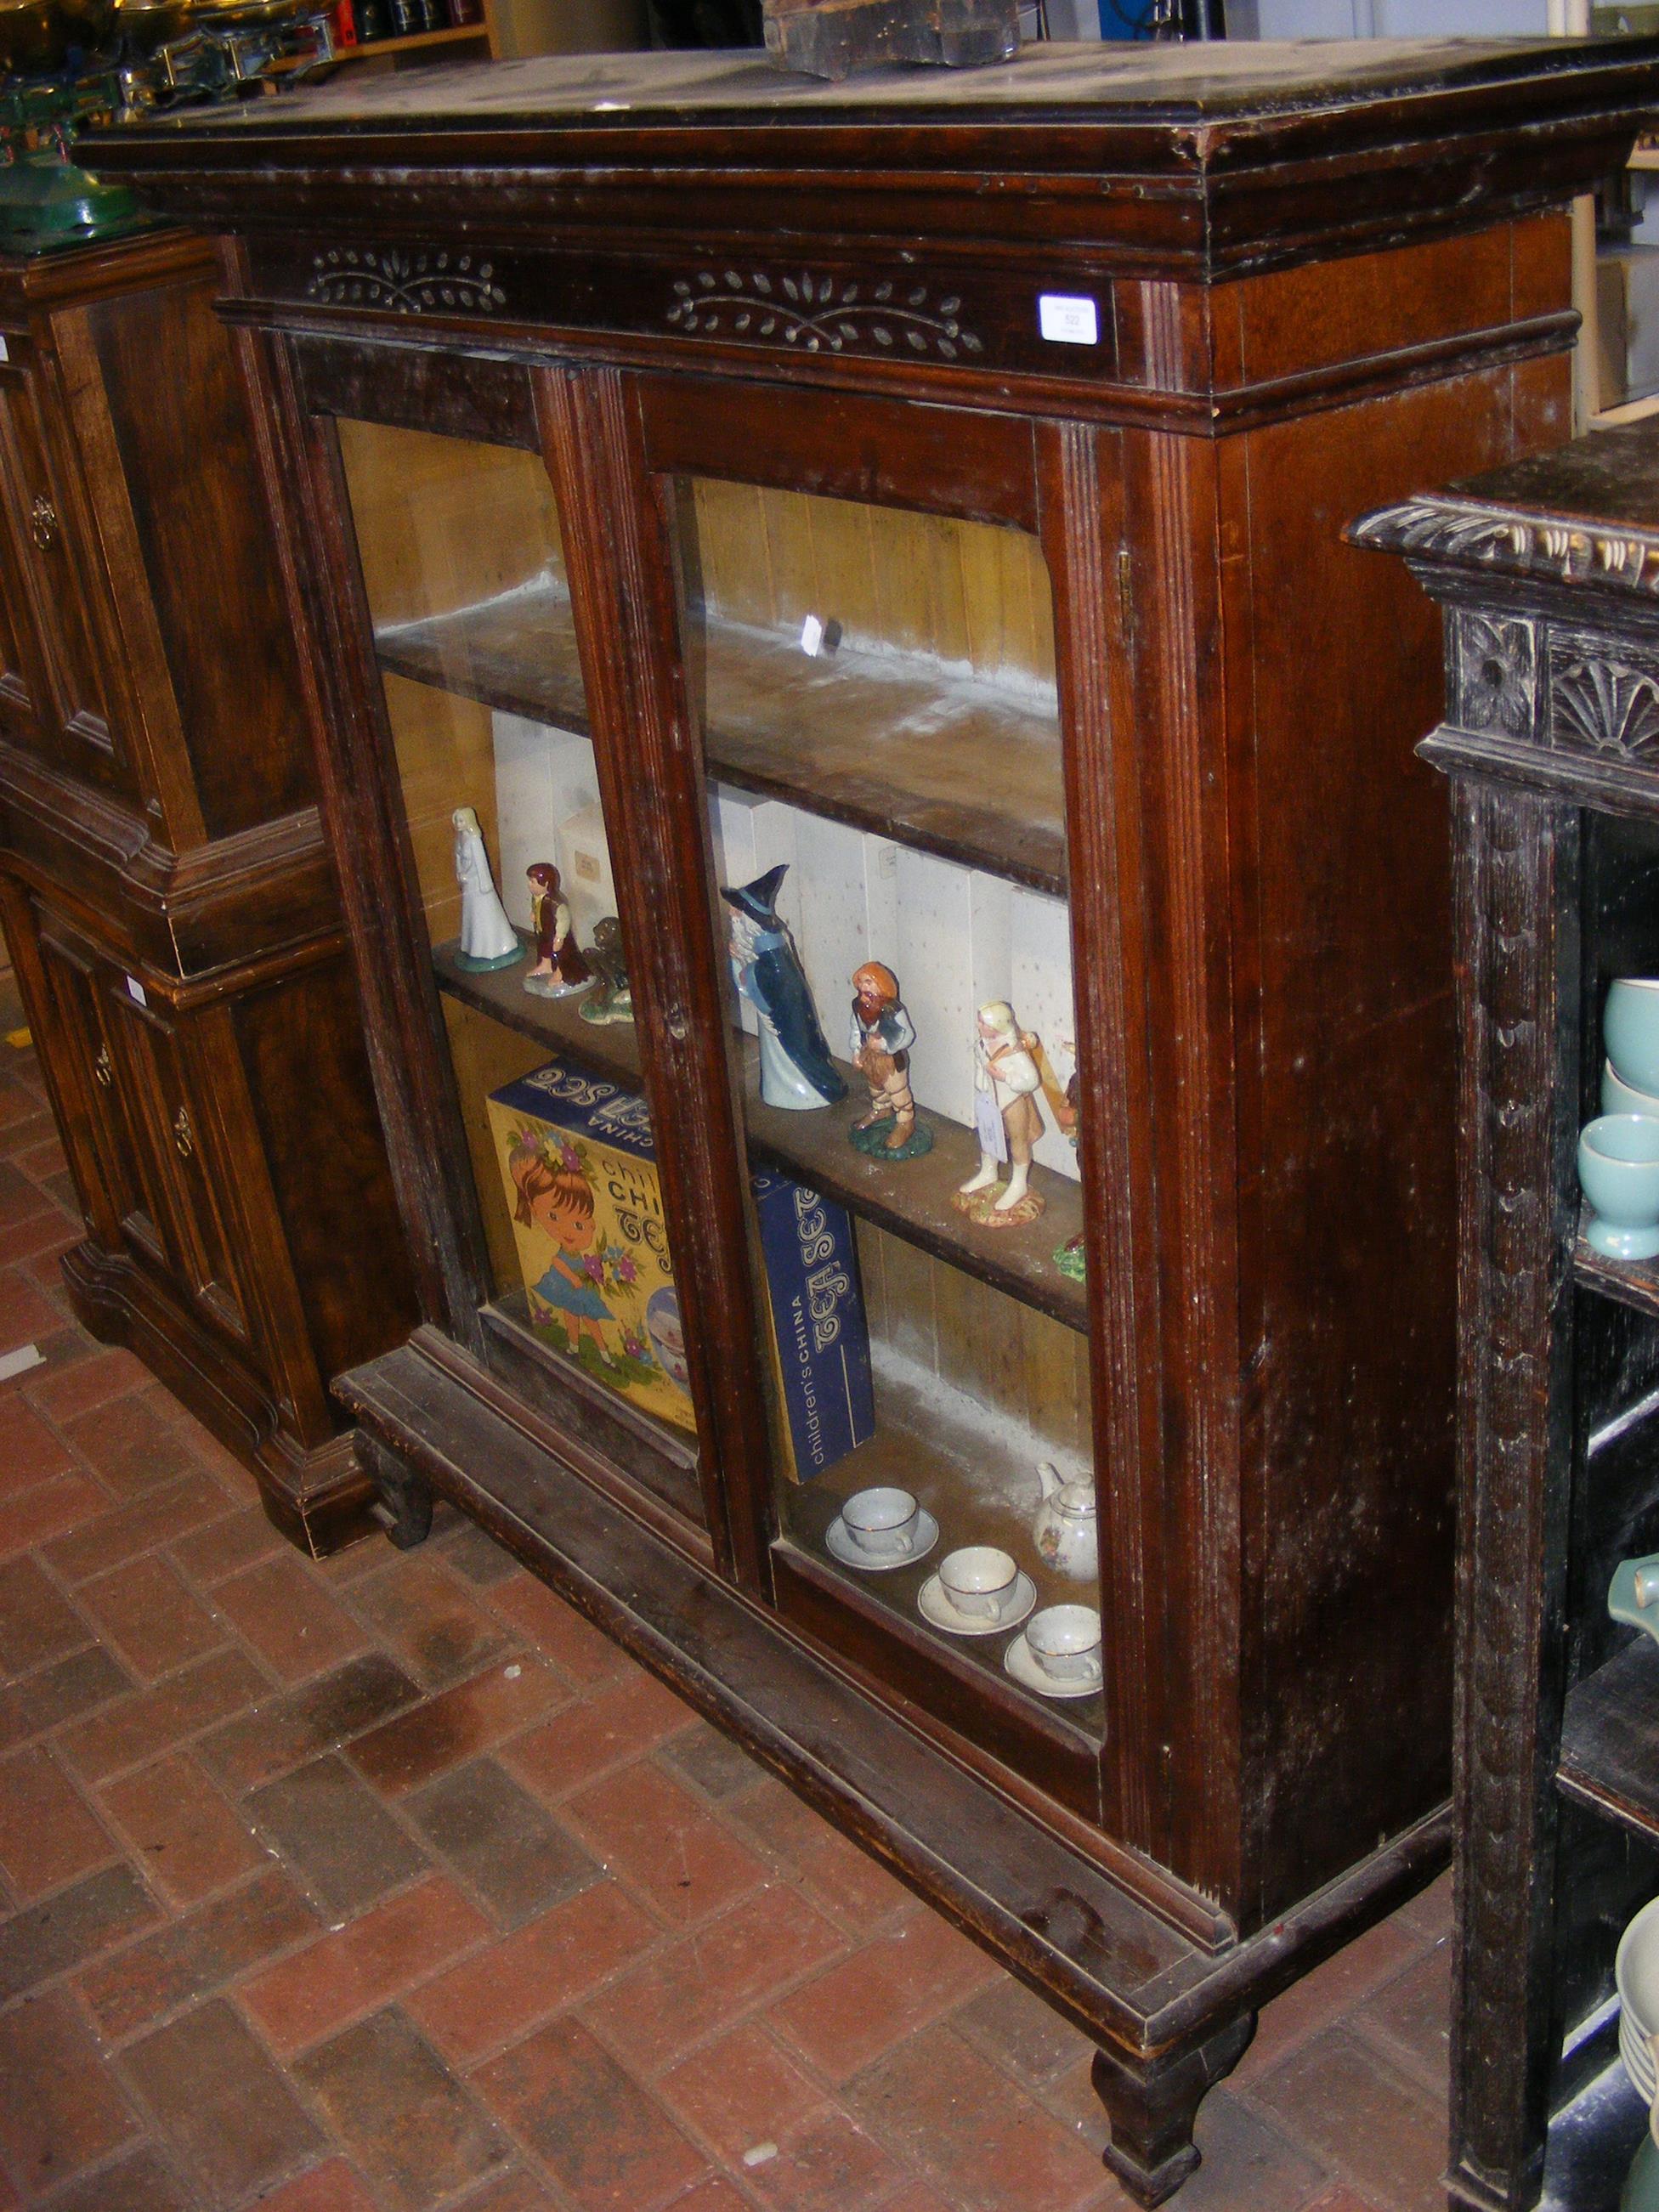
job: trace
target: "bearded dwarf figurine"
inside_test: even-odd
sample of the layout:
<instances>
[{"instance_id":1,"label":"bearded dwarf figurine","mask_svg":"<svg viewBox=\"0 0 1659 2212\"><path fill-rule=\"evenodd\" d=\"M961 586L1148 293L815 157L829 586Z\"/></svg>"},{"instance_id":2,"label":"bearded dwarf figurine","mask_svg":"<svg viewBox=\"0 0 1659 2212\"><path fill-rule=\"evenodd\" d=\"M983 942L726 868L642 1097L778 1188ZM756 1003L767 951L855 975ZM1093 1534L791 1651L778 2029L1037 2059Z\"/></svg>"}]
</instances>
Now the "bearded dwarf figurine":
<instances>
[{"instance_id":1,"label":"bearded dwarf figurine","mask_svg":"<svg viewBox=\"0 0 1659 2212\"><path fill-rule=\"evenodd\" d=\"M975 1128L980 1147L980 1166L975 1176L959 1188L954 1201L957 1209L987 1227L1006 1228L1034 1220L1044 1211L1045 1200L1028 1188L1034 1146L1045 1127L1036 1096L1042 1085L1040 1039L1021 1030L1007 1001L992 1001L979 1008L975 1052Z\"/></svg>"},{"instance_id":2,"label":"bearded dwarf figurine","mask_svg":"<svg viewBox=\"0 0 1659 2212\"><path fill-rule=\"evenodd\" d=\"M720 895L732 908L731 949L739 991L758 1016L762 1101L769 1105L793 1110L809 1110L841 1101L848 1089L829 1052L800 958L775 904L787 864L781 863L744 886L721 889Z\"/></svg>"},{"instance_id":3,"label":"bearded dwarf figurine","mask_svg":"<svg viewBox=\"0 0 1659 2212\"><path fill-rule=\"evenodd\" d=\"M849 1139L861 1153L890 1159L906 1159L922 1156L933 1148L933 1130L918 1118L909 1077L909 1049L916 1037L893 972L881 963L869 962L860 967L851 978L856 994L852 1005L850 1036L852 1059L869 1085L869 1109L849 1130Z\"/></svg>"}]
</instances>

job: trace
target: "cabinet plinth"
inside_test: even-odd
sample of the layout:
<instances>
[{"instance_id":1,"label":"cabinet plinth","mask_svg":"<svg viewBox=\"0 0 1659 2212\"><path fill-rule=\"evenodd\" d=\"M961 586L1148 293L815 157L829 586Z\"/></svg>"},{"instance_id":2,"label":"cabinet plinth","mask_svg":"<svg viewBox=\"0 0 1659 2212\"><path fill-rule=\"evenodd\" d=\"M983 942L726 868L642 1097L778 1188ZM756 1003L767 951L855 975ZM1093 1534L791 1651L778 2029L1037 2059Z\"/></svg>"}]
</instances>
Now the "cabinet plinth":
<instances>
[{"instance_id":1,"label":"cabinet plinth","mask_svg":"<svg viewBox=\"0 0 1659 2212\"><path fill-rule=\"evenodd\" d=\"M1434 615L1406 578L1341 543L1341 523L1422 480L1498 465L1565 434L1571 317L1565 201L1620 154L1653 90L1659 42L1595 47L1427 46L1352 71L1294 49L1026 52L1004 70L804 88L755 64L662 56L526 65L510 82L334 87L234 118L152 122L121 134L111 162L156 204L234 234L228 318L258 368L296 629L317 672L324 798L425 1323L406 1346L342 1378L406 1538L433 1489L453 1499L1096 2037L1115 2173L1151 2204L1190 2172L1197 2104L1244 2049L1256 2006L1429 1875L1448 1834L1455 1259L1452 889L1440 791L1408 742L1434 712ZM872 1491L914 1501L896 1559L863 1541ZM1097 1542L1066 1545L1056 1498L1093 1482ZM484 892L487 866L526 954L516 963Z\"/></svg>"}]
</instances>

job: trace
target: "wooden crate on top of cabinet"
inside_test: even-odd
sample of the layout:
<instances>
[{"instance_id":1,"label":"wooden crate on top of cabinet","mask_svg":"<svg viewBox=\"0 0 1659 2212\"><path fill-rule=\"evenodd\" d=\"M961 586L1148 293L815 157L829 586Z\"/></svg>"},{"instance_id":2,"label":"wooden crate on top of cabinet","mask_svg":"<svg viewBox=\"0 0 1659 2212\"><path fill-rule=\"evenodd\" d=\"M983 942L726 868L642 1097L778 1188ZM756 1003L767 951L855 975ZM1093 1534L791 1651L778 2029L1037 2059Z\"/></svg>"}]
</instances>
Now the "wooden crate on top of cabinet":
<instances>
[{"instance_id":1,"label":"wooden crate on top of cabinet","mask_svg":"<svg viewBox=\"0 0 1659 2212\"><path fill-rule=\"evenodd\" d=\"M1419 483L1557 443L1569 428L1567 198L1620 159L1658 83L1659 41L1590 46L1028 51L1006 70L809 87L751 62L662 55L525 65L509 78L333 88L229 117L155 121L119 135L109 162L161 207L236 234L232 319L259 362L270 463L319 694L325 798L425 1321L407 1346L342 1379L408 1537L439 1490L478 1519L1094 2037L1115 2172L1150 2203L1191 2172L1195 2108L1244 2047L1257 2006L1439 1866L1448 1838L1453 1353L1452 992L1448 839L1433 781L1401 733L1431 712L1439 662L1428 607L1340 537L1349 517ZM752 1178L781 1175L850 1218L874 1432L805 1480L786 1423ZM675 1330L647 1343L616 1244L597 1243L582 1145L517 1136L511 1210L488 1120L490 1095L547 1068L562 1097L650 1120L665 1241L678 1292ZM514 922L528 932L527 867L557 866L582 944L618 915L636 1020L611 1026L459 957L450 814L472 807ZM1030 1173L1042 1217L991 1226L953 1203L976 1167L975 1010L1001 1000L1042 1040L1049 1071ZM847 1097L795 1105L731 973L732 886L763 886L818 1005ZM934 1148L903 1160L855 1150L849 975L871 958L896 971L916 1031L908 1077ZM911 1489L939 1540L869 1572L841 1513L856 1491ZM1062 1696L1030 1656L1024 1608L1098 1610L1104 1670ZM1036 1541L1042 1461L1097 1492L1098 1552L1064 1576ZM1007 1552L1023 1578L988 1633L941 1595L940 1562L975 1544ZM611 1386L653 1358L683 1367L696 1433L652 1419Z\"/></svg>"},{"instance_id":2,"label":"wooden crate on top of cabinet","mask_svg":"<svg viewBox=\"0 0 1659 2212\"><path fill-rule=\"evenodd\" d=\"M361 1522L372 1495L329 1379L401 1340L412 1320L409 1275L374 1103L356 992L317 806L301 667L293 647L244 386L230 339L212 313L218 265L206 241L172 233L0 264L0 909L88 1232L64 1261L76 1310L98 1334L131 1345L256 1473L270 1516L295 1540L324 1549Z\"/></svg>"}]
</instances>

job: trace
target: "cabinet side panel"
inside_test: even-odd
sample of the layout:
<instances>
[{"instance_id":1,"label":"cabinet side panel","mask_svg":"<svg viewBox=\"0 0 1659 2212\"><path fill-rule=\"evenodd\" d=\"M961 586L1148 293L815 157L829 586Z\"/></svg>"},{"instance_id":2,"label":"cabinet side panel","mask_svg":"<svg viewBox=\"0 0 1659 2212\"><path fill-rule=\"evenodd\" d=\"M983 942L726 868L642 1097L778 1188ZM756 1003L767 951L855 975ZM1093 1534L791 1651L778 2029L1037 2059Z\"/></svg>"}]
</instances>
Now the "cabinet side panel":
<instances>
[{"instance_id":1,"label":"cabinet side panel","mask_svg":"<svg viewBox=\"0 0 1659 2212\"><path fill-rule=\"evenodd\" d=\"M1255 550L1231 602L1249 645L1235 638L1231 780L1254 787L1258 830L1254 879L1239 878L1237 931L1253 979L1254 1049L1240 1049L1254 1140L1240 1150L1245 1584L1261 1595L1245 1630L1246 1815L1260 1918L1305 1893L1445 1796L1449 1787L1455 1204L1449 838L1444 786L1412 750L1438 715L1442 669L1438 614L1406 572L1342 544L1342 526L1370 506L1487 467L1548 435L1547 397L1564 380L1554 364L1515 425L1513 379L1502 368L1263 428L1241 439L1230 471Z\"/></svg>"},{"instance_id":2,"label":"cabinet side panel","mask_svg":"<svg viewBox=\"0 0 1659 2212\"><path fill-rule=\"evenodd\" d=\"M370 1085L358 998L344 955L236 1000L232 1015L270 1178L319 1371L325 1379L378 1354L402 1339L416 1320L412 1287Z\"/></svg>"},{"instance_id":3,"label":"cabinet side panel","mask_svg":"<svg viewBox=\"0 0 1659 2212\"><path fill-rule=\"evenodd\" d=\"M210 288L199 284L130 293L88 307L85 324L101 371L104 398L204 824L210 837L227 835L304 807L315 797L291 636L283 610L276 556L261 496L245 396L226 336L212 313Z\"/></svg>"}]
</instances>

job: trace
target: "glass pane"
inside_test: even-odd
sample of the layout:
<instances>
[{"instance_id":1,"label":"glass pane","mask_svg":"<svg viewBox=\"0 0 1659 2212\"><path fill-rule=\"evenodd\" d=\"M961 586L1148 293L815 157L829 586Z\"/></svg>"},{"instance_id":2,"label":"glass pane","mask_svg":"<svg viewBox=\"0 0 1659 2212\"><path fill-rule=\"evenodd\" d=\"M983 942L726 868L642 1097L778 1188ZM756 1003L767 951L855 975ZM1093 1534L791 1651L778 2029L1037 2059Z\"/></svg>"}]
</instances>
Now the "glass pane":
<instances>
[{"instance_id":1,"label":"glass pane","mask_svg":"<svg viewBox=\"0 0 1659 2212\"><path fill-rule=\"evenodd\" d=\"M775 1323L775 1492L782 1540L901 1640L922 1643L949 1672L988 1668L1040 1709L1099 1728L1098 1584L1075 1106L1075 1052L1061 765L1049 580L1036 539L1014 530L695 477L677 483L687 660L702 726L714 863L732 940L734 1019L744 1030L744 1121L756 1193L757 1259Z\"/></svg>"},{"instance_id":2,"label":"glass pane","mask_svg":"<svg viewBox=\"0 0 1659 2212\"><path fill-rule=\"evenodd\" d=\"M606 1425L605 1447L678 1504L700 1510L685 1475L695 1424L628 984L626 963L551 486L540 458L520 451L347 421L338 427L402 787L404 813L447 1030L492 1279L491 1346L509 1348L520 1381L526 1344L548 1375ZM665 1448L678 1474L665 1479L656 1458Z\"/></svg>"}]
</instances>

